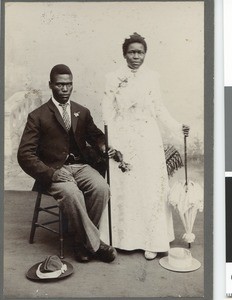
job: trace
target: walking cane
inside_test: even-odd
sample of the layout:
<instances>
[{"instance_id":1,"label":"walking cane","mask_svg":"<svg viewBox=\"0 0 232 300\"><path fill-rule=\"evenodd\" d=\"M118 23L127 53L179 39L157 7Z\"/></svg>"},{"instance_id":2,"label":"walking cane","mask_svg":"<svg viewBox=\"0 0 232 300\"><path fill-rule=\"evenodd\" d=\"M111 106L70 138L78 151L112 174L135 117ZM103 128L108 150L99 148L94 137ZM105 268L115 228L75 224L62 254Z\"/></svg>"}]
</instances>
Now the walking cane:
<instances>
[{"instance_id":1,"label":"walking cane","mask_svg":"<svg viewBox=\"0 0 232 300\"><path fill-rule=\"evenodd\" d=\"M184 158L185 174L185 178L186 192L187 192L188 187L187 172L187 137L184 133ZM188 243L188 248L191 248L191 243Z\"/></svg>"},{"instance_id":2,"label":"walking cane","mask_svg":"<svg viewBox=\"0 0 232 300\"><path fill-rule=\"evenodd\" d=\"M104 125L105 138L106 156L106 164L107 168L106 172L107 178L107 182L110 186L110 178L109 161L108 152L109 148L108 141L108 126L106 125ZM108 213L109 231L109 238L110 244L112 247L112 233L111 216L111 202L109 198L108 205Z\"/></svg>"}]
</instances>

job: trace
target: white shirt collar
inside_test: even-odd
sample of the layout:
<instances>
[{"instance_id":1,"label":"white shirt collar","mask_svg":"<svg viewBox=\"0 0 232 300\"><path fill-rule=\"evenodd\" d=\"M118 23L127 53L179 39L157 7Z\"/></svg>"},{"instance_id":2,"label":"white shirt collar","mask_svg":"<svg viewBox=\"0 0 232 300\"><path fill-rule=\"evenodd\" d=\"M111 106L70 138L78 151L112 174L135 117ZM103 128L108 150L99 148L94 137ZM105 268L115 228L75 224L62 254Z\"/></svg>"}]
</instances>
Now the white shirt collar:
<instances>
[{"instance_id":1,"label":"white shirt collar","mask_svg":"<svg viewBox=\"0 0 232 300\"><path fill-rule=\"evenodd\" d=\"M60 103L54 99L53 95L52 98L51 96L52 101L58 110L61 116L63 117L63 110L62 106L59 105ZM71 120L71 104L69 99L68 102L67 100L68 105L66 110Z\"/></svg>"},{"instance_id":2,"label":"white shirt collar","mask_svg":"<svg viewBox=\"0 0 232 300\"><path fill-rule=\"evenodd\" d=\"M59 105L60 103L58 101L57 102L53 96L51 98L53 102L59 110L61 106ZM67 102L70 107L70 100L67 101Z\"/></svg>"}]
</instances>

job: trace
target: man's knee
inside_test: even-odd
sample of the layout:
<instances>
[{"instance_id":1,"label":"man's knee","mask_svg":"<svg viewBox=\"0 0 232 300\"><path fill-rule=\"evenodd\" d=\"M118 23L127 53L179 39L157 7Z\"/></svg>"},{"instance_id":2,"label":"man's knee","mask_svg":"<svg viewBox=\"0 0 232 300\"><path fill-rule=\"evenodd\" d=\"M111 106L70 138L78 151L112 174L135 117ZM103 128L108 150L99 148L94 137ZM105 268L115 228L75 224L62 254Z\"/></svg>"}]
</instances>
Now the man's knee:
<instances>
[{"instance_id":1,"label":"man's knee","mask_svg":"<svg viewBox=\"0 0 232 300\"><path fill-rule=\"evenodd\" d=\"M61 183L57 183L52 185L50 192L57 200L64 201L69 201L73 202L74 201L78 198L82 198L83 197L83 193L79 190L76 184L72 182L65 182Z\"/></svg>"},{"instance_id":2,"label":"man's knee","mask_svg":"<svg viewBox=\"0 0 232 300\"><path fill-rule=\"evenodd\" d=\"M101 180L96 187L97 192L102 194L105 195L106 198L109 198L110 194L110 190L109 186L105 180Z\"/></svg>"}]
</instances>

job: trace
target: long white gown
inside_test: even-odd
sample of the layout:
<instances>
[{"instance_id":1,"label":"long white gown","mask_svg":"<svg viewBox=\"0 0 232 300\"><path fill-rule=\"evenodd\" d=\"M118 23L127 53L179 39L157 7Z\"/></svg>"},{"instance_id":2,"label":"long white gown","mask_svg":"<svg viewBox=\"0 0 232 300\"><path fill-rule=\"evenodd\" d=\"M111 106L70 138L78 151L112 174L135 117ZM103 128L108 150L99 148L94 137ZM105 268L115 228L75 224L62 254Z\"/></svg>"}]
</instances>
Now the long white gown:
<instances>
[{"instance_id":1,"label":"long white gown","mask_svg":"<svg viewBox=\"0 0 232 300\"><path fill-rule=\"evenodd\" d=\"M132 170L124 173L118 168L119 163L111 159L110 166L111 207L112 223L112 236L113 246L120 249L129 250L139 249L157 252L163 252L168 251L170 241L174 240L174 234L171 209L167 201L169 187L162 139L157 122L159 120L177 135L181 133L181 125L172 118L161 102L158 74L142 66L135 73L127 67L123 67L117 71L107 75L105 93L103 101L103 119L108 126L109 144L123 154L124 161L132 166ZM108 242L107 209L103 215L100 226L100 233L103 240Z\"/></svg>"}]
</instances>

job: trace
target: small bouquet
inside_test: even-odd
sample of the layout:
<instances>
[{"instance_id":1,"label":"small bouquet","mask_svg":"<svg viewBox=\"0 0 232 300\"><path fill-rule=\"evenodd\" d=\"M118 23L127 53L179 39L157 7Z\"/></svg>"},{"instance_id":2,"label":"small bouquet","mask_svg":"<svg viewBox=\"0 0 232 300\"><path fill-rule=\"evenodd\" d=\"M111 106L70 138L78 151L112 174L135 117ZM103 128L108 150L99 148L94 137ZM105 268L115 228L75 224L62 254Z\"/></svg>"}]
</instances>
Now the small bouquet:
<instances>
[{"instance_id":1,"label":"small bouquet","mask_svg":"<svg viewBox=\"0 0 232 300\"><path fill-rule=\"evenodd\" d=\"M124 77L125 78L118 78L120 82L118 86L118 88L126 87L128 83L128 78Z\"/></svg>"},{"instance_id":2,"label":"small bouquet","mask_svg":"<svg viewBox=\"0 0 232 300\"><path fill-rule=\"evenodd\" d=\"M124 162L122 153L120 151L116 150L116 152L114 156L115 157L113 157L116 162L120 162L119 163L118 167L120 168L122 172L126 172L131 170L132 168L130 164L125 162Z\"/></svg>"}]
</instances>

